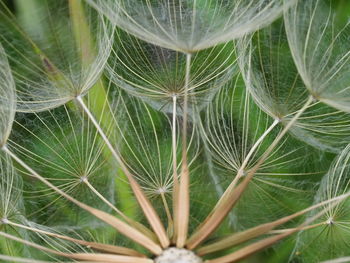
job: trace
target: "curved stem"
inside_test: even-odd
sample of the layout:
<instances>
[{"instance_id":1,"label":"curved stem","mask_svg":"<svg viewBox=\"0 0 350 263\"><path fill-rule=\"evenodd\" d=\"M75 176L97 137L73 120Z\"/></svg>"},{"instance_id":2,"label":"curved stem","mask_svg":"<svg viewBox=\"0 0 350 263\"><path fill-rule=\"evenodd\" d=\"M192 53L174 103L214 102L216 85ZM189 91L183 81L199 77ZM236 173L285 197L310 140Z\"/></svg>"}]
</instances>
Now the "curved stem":
<instances>
[{"instance_id":1,"label":"curved stem","mask_svg":"<svg viewBox=\"0 0 350 263\"><path fill-rule=\"evenodd\" d=\"M117 263L127 263L131 262L136 263L153 263L153 260L144 258L117 255L107 254L82 253L66 253L62 252L42 246L37 244L0 231L0 236L10 239L23 244L40 250L45 252L64 257L74 259L81 260L85 261L86 260L93 262Z\"/></svg>"},{"instance_id":2,"label":"curved stem","mask_svg":"<svg viewBox=\"0 0 350 263\"><path fill-rule=\"evenodd\" d=\"M295 228L289 229L282 233L261 240L251 244L236 251L230 254L214 259L205 261L205 263L227 263L236 262L254 253L272 245L281 240L293 234L306 228L312 222L324 215L328 211L342 201L350 196L349 192L342 195L328 200L323 202L333 202L330 206L331 208L326 208L321 211L315 215L311 217L297 227Z\"/></svg>"},{"instance_id":3,"label":"curved stem","mask_svg":"<svg viewBox=\"0 0 350 263\"><path fill-rule=\"evenodd\" d=\"M188 95L190 76L190 72L191 54L186 54L186 72L185 76L184 99L183 113L182 146L182 159L181 174L178 191L175 193L176 197L176 203L174 208L175 218L176 219L175 224L176 246L180 248L184 247L187 239L190 207L189 192L189 186L190 182L189 177L189 173L187 157L187 130L188 108Z\"/></svg>"},{"instance_id":4,"label":"curved stem","mask_svg":"<svg viewBox=\"0 0 350 263\"><path fill-rule=\"evenodd\" d=\"M250 160L250 159L257 149L261 143L266 137L276 126L281 121L276 119L269 127L259 138L254 144L248 153L238 171L234 179L231 183L228 188L229 189L233 190L236 186L239 179L243 176L244 176L244 170L245 170L247 165Z\"/></svg>"},{"instance_id":5,"label":"curved stem","mask_svg":"<svg viewBox=\"0 0 350 263\"><path fill-rule=\"evenodd\" d=\"M198 255L204 255L225 249L242 243L267 233L278 233L273 231L273 229L294 219L295 218L305 214L317 208L331 204L331 206L333 202L337 203L346 198L349 194L330 199L311 206L302 210L287 216L281 218L271 222L265 223L249 229L245 230L241 232L235 233L217 241L202 247L197 250ZM287 229L284 229L283 232L287 232ZM283 233L279 229L279 233Z\"/></svg>"},{"instance_id":6,"label":"curved stem","mask_svg":"<svg viewBox=\"0 0 350 263\"><path fill-rule=\"evenodd\" d=\"M83 181L95 195L99 198L113 210L119 215L125 219L127 218L123 213L110 202L99 192L91 185L87 178L84 178Z\"/></svg>"},{"instance_id":7,"label":"curved stem","mask_svg":"<svg viewBox=\"0 0 350 263\"><path fill-rule=\"evenodd\" d=\"M127 177L129 181L131 187L139 204L152 228L156 234L163 248L169 247L170 242L163 225L158 215L150 202L142 190L140 186L136 181L123 161L111 143L101 127L98 122L88 108L82 98L79 95L76 99L95 127L105 143L110 150L113 156L116 160Z\"/></svg>"},{"instance_id":8,"label":"curved stem","mask_svg":"<svg viewBox=\"0 0 350 263\"><path fill-rule=\"evenodd\" d=\"M136 229L148 236L150 239L155 240L156 240L156 238L153 232L140 223L136 221L135 221L128 217L117 208L110 202L100 193L91 185L87 178L84 178L83 181L89 188L94 194L95 194L105 203L119 215L129 224Z\"/></svg>"},{"instance_id":9,"label":"curved stem","mask_svg":"<svg viewBox=\"0 0 350 263\"><path fill-rule=\"evenodd\" d=\"M173 167L173 208L175 208L177 204L178 200L178 195L179 181L177 171L177 132L176 125L177 105L177 97L175 94L173 97L173 102L172 123L172 147ZM177 217L177 213L174 209L174 221L175 222L171 222L172 228L173 228L174 228L174 223L178 221ZM176 230L172 229L173 235L172 237L174 242L176 239ZM170 227L170 223L169 221L169 225Z\"/></svg>"},{"instance_id":10,"label":"curved stem","mask_svg":"<svg viewBox=\"0 0 350 263\"><path fill-rule=\"evenodd\" d=\"M135 250L123 247L93 242L86 241L55 233L51 232L24 225L15 223L8 220L7 220L5 224L24 229L34 232L57 238L73 242L74 243L86 246L93 249L103 252L111 253L116 254L133 256L140 257L144 257L146 256L140 253Z\"/></svg>"},{"instance_id":11,"label":"curved stem","mask_svg":"<svg viewBox=\"0 0 350 263\"><path fill-rule=\"evenodd\" d=\"M170 210L167 202L166 197L164 192L162 192L160 193L164 208L167 216L168 222L168 230L167 228L168 235L169 237L173 236L174 226L174 224Z\"/></svg>"},{"instance_id":12,"label":"curved stem","mask_svg":"<svg viewBox=\"0 0 350 263\"><path fill-rule=\"evenodd\" d=\"M309 106L313 102L313 98L314 97L310 96L303 106L298 112L288 123L275 139L265 152L263 154L257 163L248 173L242 182L236 187L232 184L229 186L212 211L194 233L187 242L187 247L192 250L205 240L208 236L214 232L224 219L229 212L238 201L256 172L265 161L284 136L301 115Z\"/></svg>"},{"instance_id":13,"label":"curved stem","mask_svg":"<svg viewBox=\"0 0 350 263\"><path fill-rule=\"evenodd\" d=\"M177 98L175 94L173 97L173 104L172 123L172 141L173 167L173 172L174 188L176 187L177 189L178 185L177 164L177 133L176 124L177 106Z\"/></svg>"},{"instance_id":14,"label":"curved stem","mask_svg":"<svg viewBox=\"0 0 350 263\"><path fill-rule=\"evenodd\" d=\"M23 258L8 256L4 255L0 255L0 260L3 260L5 262L24 263L57 263L57 261L44 261L33 259ZM71 262L66 262L69 263L73 263Z\"/></svg>"},{"instance_id":15,"label":"curved stem","mask_svg":"<svg viewBox=\"0 0 350 263\"><path fill-rule=\"evenodd\" d=\"M1 149L10 156L24 168L29 172L31 176L39 180L47 186L65 198L79 207L92 214L103 221L117 229L121 233L143 246L155 254L159 254L163 251L155 242L146 236L142 233L117 218L103 211L96 209L85 204L77 200L60 189L51 183L35 171L29 166L21 159L15 154L5 145Z\"/></svg>"},{"instance_id":16,"label":"curved stem","mask_svg":"<svg viewBox=\"0 0 350 263\"><path fill-rule=\"evenodd\" d=\"M238 172L238 174L243 174L243 172L247 165L251 157L254 153L258 147L265 138L275 127L279 122L280 124L280 120L276 119L270 126L259 138L254 144L248 153L243 162Z\"/></svg>"},{"instance_id":17,"label":"curved stem","mask_svg":"<svg viewBox=\"0 0 350 263\"><path fill-rule=\"evenodd\" d=\"M304 112L310 105L313 101L314 100L313 96L309 96L308 100L307 100L303 106L298 112L287 124L278 136L277 136L269 147L262 156L258 162L253 168L254 173L256 172L268 157L280 141L289 130Z\"/></svg>"}]
</instances>

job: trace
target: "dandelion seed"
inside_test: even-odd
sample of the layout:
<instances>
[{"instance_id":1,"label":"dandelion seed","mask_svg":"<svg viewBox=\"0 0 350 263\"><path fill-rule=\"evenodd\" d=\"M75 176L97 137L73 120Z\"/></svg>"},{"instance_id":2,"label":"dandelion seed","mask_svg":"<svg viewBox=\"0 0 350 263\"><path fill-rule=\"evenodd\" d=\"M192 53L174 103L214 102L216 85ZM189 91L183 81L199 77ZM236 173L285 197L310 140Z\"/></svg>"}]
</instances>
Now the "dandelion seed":
<instances>
[{"instance_id":1,"label":"dandelion seed","mask_svg":"<svg viewBox=\"0 0 350 263\"><path fill-rule=\"evenodd\" d=\"M80 32L75 28L74 21L67 20L64 24L54 24L53 19L59 14L64 17L70 14L68 9L57 2L54 6L45 1L42 8L46 11L36 10L35 16L42 15L44 31L42 38L34 38L31 34L32 28L23 29L19 26L3 3L0 4L0 13L5 19L1 26L1 40L6 51L14 55L9 57L16 85L17 95L17 111L29 112L46 110L63 104L73 99L78 95L84 94L93 86L100 76L108 57L111 48L112 32L111 27L103 17L90 9L86 9L85 5L74 8L81 10L80 16L76 18L81 24ZM96 54L88 54L86 50L88 45L94 45L98 48ZM54 38L44 38L46 33L54 33ZM88 30L92 30L88 38Z\"/></svg>"},{"instance_id":2,"label":"dandelion seed","mask_svg":"<svg viewBox=\"0 0 350 263\"><path fill-rule=\"evenodd\" d=\"M11 70L10 69L5 51L0 42L0 120L1 118L0 125L0 148L4 145L10 133L16 109L16 99L15 86Z\"/></svg>"},{"instance_id":3,"label":"dandelion seed","mask_svg":"<svg viewBox=\"0 0 350 263\"><path fill-rule=\"evenodd\" d=\"M284 18L288 39L295 63L308 91L317 99L339 110L349 112L349 98L350 94L349 85L349 64L350 54L348 46L346 45L350 27L348 19L345 21L337 20L335 9L328 5L328 1L321 0L301 1L286 12Z\"/></svg>"},{"instance_id":4,"label":"dandelion seed","mask_svg":"<svg viewBox=\"0 0 350 263\"><path fill-rule=\"evenodd\" d=\"M282 21L276 21L275 23L251 36L249 36L239 41L237 47L241 55L239 61L245 82L256 103L269 115L275 119L280 119L282 124L289 121L302 106L307 99L309 95L306 89L307 85L294 64L293 57L289 49L287 39ZM338 152L346 146L350 137L350 118L349 114L342 112L317 101L314 101L304 112L290 130L290 133L299 139L313 146L318 149L334 152Z\"/></svg>"},{"instance_id":5,"label":"dandelion seed","mask_svg":"<svg viewBox=\"0 0 350 263\"><path fill-rule=\"evenodd\" d=\"M348 200L345 200L335 205L329 205L318 208L320 209L326 209L327 211L323 216L318 219L318 222L324 223L319 226L310 230L301 232L298 236L297 243L297 249L302 252L301 257L307 261L315 258L320 261L339 256L346 256L349 248L349 242L347 242L349 235L349 223L350 213ZM319 189L315 197L314 203L316 204L333 197L349 192L349 163L350 157L349 153L350 147L349 144L337 157L334 161L328 172L321 182ZM315 210L307 216L311 217L319 211ZM317 245L313 243L316 238L317 240ZM320 251L317 253L314 251Z\"/></svg>"},{"instance_id":6,"label":"dandelion seed","mask_svg":"<svg viewBox=\"0 0 350 263\"><path fill-rule=\"evenodd\" d=\"M137 1L133 0L111 1L89 0L88 2L94 7L105 14L110 20L121 28L141 39L146 41L169 49L181 51L185 53L192 52L208 48L216 45L242 36L268 24L280 15L283 10L295 2L289 1L272 0L266 1L256 0L248 2L238 0L227 2L222 0L216 1L204 0L206 1L189 1L185 0L175 1Z\"/></svg>"},{"instance_id":7,"label":"dandelion seed","mask_svg":"<svg viewBox=\"0 0 350 263\"><path fill-rule=\"evenodd\" d=\"M114 83L122 88L128 93L142 99L156 109L170 114L173 110L172 105L173 96L176 96L176 105L178 114L180 115L183 107L185 92L184 88L185 74L185 65L186 55L181 53L163 48L141 41L134 37L119 30L117 32L118 40L114 46L110 57L107 70ZM210 102L213 96L218 90L235 72L235 50L232 42L199 52L192 56L190 86L188 90L189 109L190 113L196 110L200 110Z\"/></svg>"}]
</instances>

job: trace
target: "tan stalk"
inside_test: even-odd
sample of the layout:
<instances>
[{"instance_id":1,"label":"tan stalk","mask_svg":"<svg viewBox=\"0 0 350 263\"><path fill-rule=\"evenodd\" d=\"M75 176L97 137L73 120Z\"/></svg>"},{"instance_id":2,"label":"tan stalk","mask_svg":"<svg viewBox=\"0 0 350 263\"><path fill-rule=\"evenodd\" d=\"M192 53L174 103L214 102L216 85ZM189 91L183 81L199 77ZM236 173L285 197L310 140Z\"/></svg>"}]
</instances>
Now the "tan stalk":
<instances>
[{"instance_id":1,"label":"tan stalk","mask_svg":"<svg viewBox=\"0 0 350 263\"><path fill-rule=\"evenodd\" d=\"M164 192L161 192L160 194L163 204L167 217L168 221L168 226L167 230L169 238L170 237L172 237L173 233L174 224L173 221L169 206L168 205Z\"/></svg>"},{"instance_id":2,"label":"tan stalk","mask_svg":"<svg viewBox=\"0 0 350 263\"><path fill-rule=\"evenodd\" d=\"M13 256L0 255L0 260L3 260L5 262L24 263L57 263L57 261L45 261L30 259L26 258L12 257ZM66 263L70 263L72 262L68 262Z\"/></svg>"},{"instance_id":3,"label":"tan stalk","mask_svg":"<svg viewBox=\"0 0 350 263\"><path fill-rule=\"evenodd\" d=\"M142 254L135 250L124 247L105 244L93 242L90 242L83 240L73 238L63 235L50 232L27 226L20 224L15 223L8 220L7 219L6 224L28 230L38 233L57 238L64 240L70 241L77 244L83 245L89 248L102 252L115 254L133 256L140 257L144 257L146 256Z\"/></svg>"},{"instance_id":4,"label":"tan stalk","mask_svg":"<svg viewBox=\"0 0 350 263\"><path fill-rule=\"evenodd\" d=\"M231 185L227 188L225 192L213 210L198 228L190 238L186 244L187 248L191 250L195 248L217 229L217 228L225 218L239 199L253 177L256 172L268 157L283 137L297 120L300 116L308 107L313 101L313 97L311 95L302 108L298 112L287 124L264 153L257 163L248 173L241 183L236 187Z\"/></svg>"},{"instance_id":5,"label":"tan stalk","mask_svg":"<svg viewBox=\"0 0 350 263\"><path fill-rule=\"evenodd\" d=\"M125 256L106 254L82 253L66 253L54 250L37 244L17 237L11 235L0 231L0 236L10 239L23 244L40 250L46 252L60 256L73 259L81 260L85 261L86 260L94 262L115 263L153 263L153 260L144 258Z\"/></svg>"},{"instance_id":6,"label":"tan stalk","mask_svg":"<svg viewBox=\"0 0 350 263\"><path fill-rule=\"evenodd\" d=\"M350 262L350 257L340 257L342 258L333 259L320 262L321 263L346 263Z\"/></svg>"},{"instance_id":7,"label":"tan stalk","mask_svg":"<svg viewBox=\"0 0 350 263\"><path fill-rule=\"evenodd\" d=\"M344 198L344 196L339 196L341 197L336 197L322 202L314 205L290 215L268 223L263 224L238 233L235 233L229 236L211 244L202 247L197 250L198 255L204 255L228 248L247 241L267 233L271 233L271 230L295 218L313 210L320 207L339 200Z\"/></svg>"},{"instance_id":8,"label":"tan stalk","mask_svg":"<svg viewBox=\"0 0 350 263\"><path fill-rule=\"evenodd\" d=\"M102 262L90 261L78 261L74 260L74 262L70 261L56 261L58 260L52 261L40 261L42 260L23 258L10 256L2 255L0 253L0 260L3 260L8 263L10 262L17 263L100 263Z\"/></svg>"},{"instance_id":9,"label":"tan stalk","mask_svg":"<svg viewBox=\"0 0 350 263\"><path fill-rule=\"evenodd\" d=\"M298 231L298 229L294 229L291 231L275 236L270 237L257 242L243 248L231 254L218 258L212 260L208 260L204 262L206 263L230 263L235 262L244 258L260 250L272 245L273 244L286 237Z\"/></svg>"},{"instance_id":10,"label":"tan stalk","mask_svg":"<svg viewBox=\"0 0 350 263\"><path fill-rule=\"evenodd\" d=\"M329 206L318 213L314 216L310 218L296 228L293 228L281 234L266 238L262 240L256 242L234 252L222 257L211 260L204 261L207 263L230 263L238 261L259 251L274 244L279 241L297 232L302 230L309 224L325 214L328 211L338 204L340 202L350 196L350 192L329 200L331 200L335 202Z\"/></svg>"},{"instance_id":11,"label":"tan stalk","mask_svg":"<svg viewBox=\"0 0 350 263\"><path fill-rule=\"evenodd\" d=\"M325 222L322 222L315 224L307 226L304 227L299 230L301 231L307 230L311 229L316 228L323 225L323 226L327 224L327 221L323 221ZM270 231L266 234L274 235L277 234L281 234L289 231L293 229L291 228L287 228L289 229L279 229Z\"/></svg>"},{"instance_id":12,"label":"tan stalk","mask_svg":"<svg viewBox=\"0 0 350 263\"><path fill-rule=\"evenodd\" d=\"M175 208L178 202L179 181L177 171L177 135L176 124L177 104L177 98L175 94L173 97L172 124L172 141L173 173L173 210L174 208L173 214L174 222L173 220L172 239L175 244L176 240L177 230L174 229L174 223L178 221L177 216L177 212Z\"/></svg>"},{"instance_id":13,"label":"tan stalk","mask_svg":"<svg viewBox=\"0 0 350 263\"><path fill-rule=\"evenodd\" d=\"M90 183L87 178L84 178L83 181L98 197L118 214L129 224L133 227L146 235L151 239L155 241L157 240L157 239L153 232L140 223L128 217L118 209L111 203L93 187Z\"/></svg>"},{"instance_id":14,"label":"tan stalk","mask_svg":"<svg viewBox=\"0 0 350 263\"><path fill-rule=\"evenodd\" d=\"M174 209L175 217L176 219L174 228L176 235L176 246L180 248L184 247L187 239L190 207L189 192L189 186L190 182L189 177L189 173L187 157L187 130L188 108L188 94L190 78L190 72L191 54L186 54L186 68L185 81L184 94L183 117L182 144L182 159L181 174L180 179L179 186L175 195L177 197Z\"/></svg>"},{"instance_id":15,"label":"tan stalk","mask_svg":"<svg viewBox=\"0 0 350 263\"><path fill-rule=\"evenodd\" d=\"M126 256L122 256L106 254L102 254L84 253L76 253L72 254L66 254L63 256L74 259L83 260L95 261L101 263L149 263L153 263L152 259L134 257Z\"/></svg>"},{"instance_id":16,"label":"tan stalk","mask_svg":"<svg viewBox=\"0 0 350 263\"><path fill-rule=\"evenodd\" d=\"M35 178L36 178L56 192L81 208L92 214L106 223L112 226L125 236L131 239L137 243L143 246L149 250L153 253L157 255L161 253L162 251L161 247L152 240L140 232L119 219L103 211L96 209L85 204L77 200L55 186L41 176L31 168L22 160L4 145L2 149L5 152L10 156L31 174Z\"/></svg>"},{"instance_id":17,"label":"tan stalk","mask_svg":"<svg viewBox=\"0 0 350 263\"><path fill-rule=\"evenodd\" d=\"M175 94L173 97L172 123L172 143L173 171L173 183L174 187L178 187L178 183L177 166L177 133L176 124L177 106L177 98Z\"/></svg>"},{"instance_id":18,"label":"tan stalk","mask_svg":"<svg viewBox=\"0 0 350 263\"><path fill-rule=\"evenodd\" d=\"M157 236L163 248L169 247L170 242L163 225L158 215L152 205L148 199L145 195L140 186L136 181L116 151L106 135L102 129L98 122L88 108L82 98L79 95L76 99L94 125L98 132L116 160L127 177L129 181L131 187L139 204L152 228Z\"/></svg>"},{"instance_id":19,"label":"tan stalk","mask_svg":"<svg viewBox=\"0 0 350 263\"><path fill-rule=\"evenodd\" d=\"M76 45L79 50L82 68L82 71L90 67L91 64L97 56L97 48L92 36L92 33L84 10L83 0L68 0L70 17L75 38ZM89 98L94 102L90 104L90 111L99 116L100 118L100 125L105 128L113 123L113 115L110 109L107 105L108 98L108 88L105 87L101 77L89 90ZM126 203L130 203L133 197L129 190L129 186L126 182L122 187L117 187L116 192L120 199L121 200L129 200ZM131 221L128 217L128 222L143 232L151 237L150 231L139 223L135 222L131 223ZM110 153L109 149L103 149L103 155L110 157ZM109 50L112 40L111 38L105 49ZM119 205L123 211L124 202L120 201ZM121 191L118 189L127 189L127 191ZM128 213L130 216L130 207L128 207ZM132 214L137 213L133 208ZM124 175L119 174L120 177L124 177Z\"/></svg>"},{"instance_id":20,"label":"tan stalk","mask_svg":"<svg viewBox=\"0 0 350 263\"><path fill-rule=\"evenodd\" d=\"M205 226L205 228L200 226L196 231L198 231L198 234L194 233L190 238L187 243L187 248L191 249L197 246L201 242L209 235L212 233L208 231L214 231L232 208L235 204L235 200L240 196L242 192L238 189L245 190L242 187L236 188L239 179L244 175L244 171L251 157L260 144L264 139L273 129L279 122L279 120L275 120L270 126L259 138L252 147L243 162L234 179L228 187L214 208L212 212L213 214L215 210L222 212L221 216L214 218L214 213L213 216L209 215L206 220L210 220L208 224L211 224L213 230ZM226 204L231 202L230 207ZM207 229L207 233L203 232ZM202 224L205 224L205 220Z\"/></svg>"},{"instance_id":21,"label":"tan stalk","mask_svg":"<svg viewBox=\"0 0 350 263\"><path fill-rule=\"evenodd\" d=\"M280 122L281 121L277 119L273 121L273 122L270 126L259 138L254 144L246 156L242 164L237 173L238 176L235 177L238 178L244 175L244 172L252 156L261 143L266 137Z\"/></svg>"}]
</instances>

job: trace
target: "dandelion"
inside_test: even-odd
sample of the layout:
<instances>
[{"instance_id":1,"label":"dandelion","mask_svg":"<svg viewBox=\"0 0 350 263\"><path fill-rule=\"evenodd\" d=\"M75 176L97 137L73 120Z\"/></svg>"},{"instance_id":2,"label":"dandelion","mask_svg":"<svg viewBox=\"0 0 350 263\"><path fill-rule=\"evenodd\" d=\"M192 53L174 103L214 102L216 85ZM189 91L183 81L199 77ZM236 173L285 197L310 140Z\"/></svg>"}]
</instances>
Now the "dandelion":
<instances>
[{"instance_id":1,"label":"dandelion","mask_svg":"<svg viewBox=\"0 0 350 263\"><path fill-rule=\"evenodd\" d=\"M319 210L324 209L328 211L325 214L315 222L315 227L310 230L301 232L298 236L297 243L295 250L306 262L312 258L315 258L319 261L348 255L346 252L349 245L347 241L349 232L348 230L349 220L348 200L344 200L336 205L329 207L328 206L320 207ZM317 193L315 197L315 204L347 192L349 185L349 144L337 157L334 161L328 172L321 182ZM320 246L326 245L327 243L327 253L324 253ZM317 237L318 243L317 249L313 243L313 242ZM319 211L314 211L308 216L310 217ZM315 249L319 250L319 252L315 254Z\"/></svg>"},{"instance_id":2,"label":"dandelion","mask_svg":"<svg viewBox=\"0 0 350 263\"><path fill-rule=\"evenodd\" d=\"M285 32L283 21L276 21L274 24L258 32L239 41L238 47L243 55L239 61L246 84L257 104L269 115L276 120L280 120L282 124L291 119L303 106L310 96L306 89L307 85L294 63L293 57L288 44L287 36ZM341 151L348 143L349 133L349 115L325 104L321 101L313 100L308 106L290 130L293 135L314 147L328 151L337 152Z\"/></svg>"},{"instance_id":3,"label":"dandelion","mask_svg":"<svg viewBox=\"0 0 350 263\"><path fill-rule=\"evenodd\" d=\"M279 16L283 10L293 3L293 1L286 1L274 0L266 1L256 0L248 2L240 1L232 1L230 4L223 0L217 1L212 1L208 0L202 1L136 1L132 0L118 1L101 1L90 0L89 3L94 7L105 14L111 21L124 30L146 41L169 49L181 51L185 53L190 53L211 47L216 45L244 35L272 22L275 18Z\"/></svg>"},{"instance_id":4,"label":"dandelion","mask_svg":"<svg viewBox=\"0 0 350 263\"><path fill-rule=\"evenodd\" d=\"M295 63L308 91L317 99L327 104L340 110L349 112L349 83L348 75L349 67L349 50L343 43L347 41L349 30L349 21L345 19L337 19L334 10L326 1L316 0L315 1L301 2L297 4L285 13L286 31Z\"/></svg>"},{"instance_id":5,"label":"dandelion","mask_svg":"<svg viewBox=\"0 0 350 263\"><path fill-rule=\"evenodd\" d=\"M0 12L4 20L1 26L1 42L8 53L11 66L14 70L14 79L16 84L17 98L17 110L25 112L40 111L52 108L64 104L79 95L85 94L97 81L107 60L111 46L112 31L111 27L102 15L96 14L91 9L86 12L82 9L83 4L71 0L68 6L61 5L57 3L53 5L46 0L42 8L47 11L43 14L38 9L34 15L42 19L43 34L35 35L29 25L26 31L17 24L14 17L2 2ZM59 24L54 22L56 16L61 16L67 19ZM44 38L45 32L52 32L52 37ZM95 45L97 49L93 49L91 45ZM72 19L66 18L71 14ZM95 54L91 52L97 50Z\"/></svg>"},{"instance_id":6,"label":"dandelion","mask_svg":"<svg viewBox=\"0 0 350 263\"><path fill-rule=\"evenodd\" d=\"M5 52L2 46L0 45L0 78L1 85L0 88L0 94L1 98L0 103L0 113L1 119L0 128L0 136L1 134L0 143L1 147L4 145L10 133L12 124L14 119L15 112L16 106L16 99L15 86L13 78L8 62Z\"/></svg>"},{"instance_id":7,"label":"dandelion","mask_svg":"<svg viewBox=\"0 0 350 263\"><path fill-rule=\"evenodd\" d=\"M341 248L330 255L335 258L346 258L347 238L346 229L347 204L349 195L347 175L349 126L348 114L342 102L332 103L314 94L298 61L290 35L297 31L288 20L292 16L303 16L306 12L294 10L302 5L293 1L170 1L70 1L58 3L47 0L35 11L46 24L22 25L1 1L0 41L5 48L0 48L0 143L0 259L9 262L52 262L169 263L173 262L218 263L238 262L254 254L261 261L279 258L281 262L296 258L309 262L328 258L314 252L304 253L323 227L331 233L341 232L341 238L324 239L324 252L335 244ZM282 247L286 244L289 254L282 256L270 252L270 246ZM333 154L327 152L341 152L331 165ZM284 26L278 18L284 13Z\"/></svg>"},{"instance_id":8,"label":"dandelion","mask_svg":"<svg viewBox=\"0 0 350 263\"><path fill-rule=\"evenodd\" d=\"M182 111L185 92L184 88L185 74L186 55L180 52L173 51L154 45L144 42L134 37L119 30L117 34L118 38L114 45L109 59L109 63L107 69L110 77L116 85L124 89L130 94L139 97L157 109L171 113L175 102L176 110L179 114ZM235 72L235 50L232 41L194 54L191 59L190 86L188 90L188 107L190 112L194 111L194 107L200 109L209 103L215 93Z\"/></svg>"}]
</instances>

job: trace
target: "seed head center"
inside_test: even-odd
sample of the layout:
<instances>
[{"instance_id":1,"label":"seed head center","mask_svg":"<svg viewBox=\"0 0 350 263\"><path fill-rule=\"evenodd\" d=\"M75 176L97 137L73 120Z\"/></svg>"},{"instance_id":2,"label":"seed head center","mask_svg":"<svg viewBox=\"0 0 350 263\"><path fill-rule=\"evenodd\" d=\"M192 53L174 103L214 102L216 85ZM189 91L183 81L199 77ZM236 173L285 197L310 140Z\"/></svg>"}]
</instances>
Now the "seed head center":
<instances>
[{"instance_id":1,"label":"seed head center","mask_svg":"<svg viewBox=\"0 0 350 263\"><path fill-rule=\"evenodd\" d=\"M196 254L189 250L180 248L171 247L171 248L164 250L161 255L160 255L156 258L155 259L155 263L203 263L203 260L196 255Z\"/></svg>"}]
</instances>

